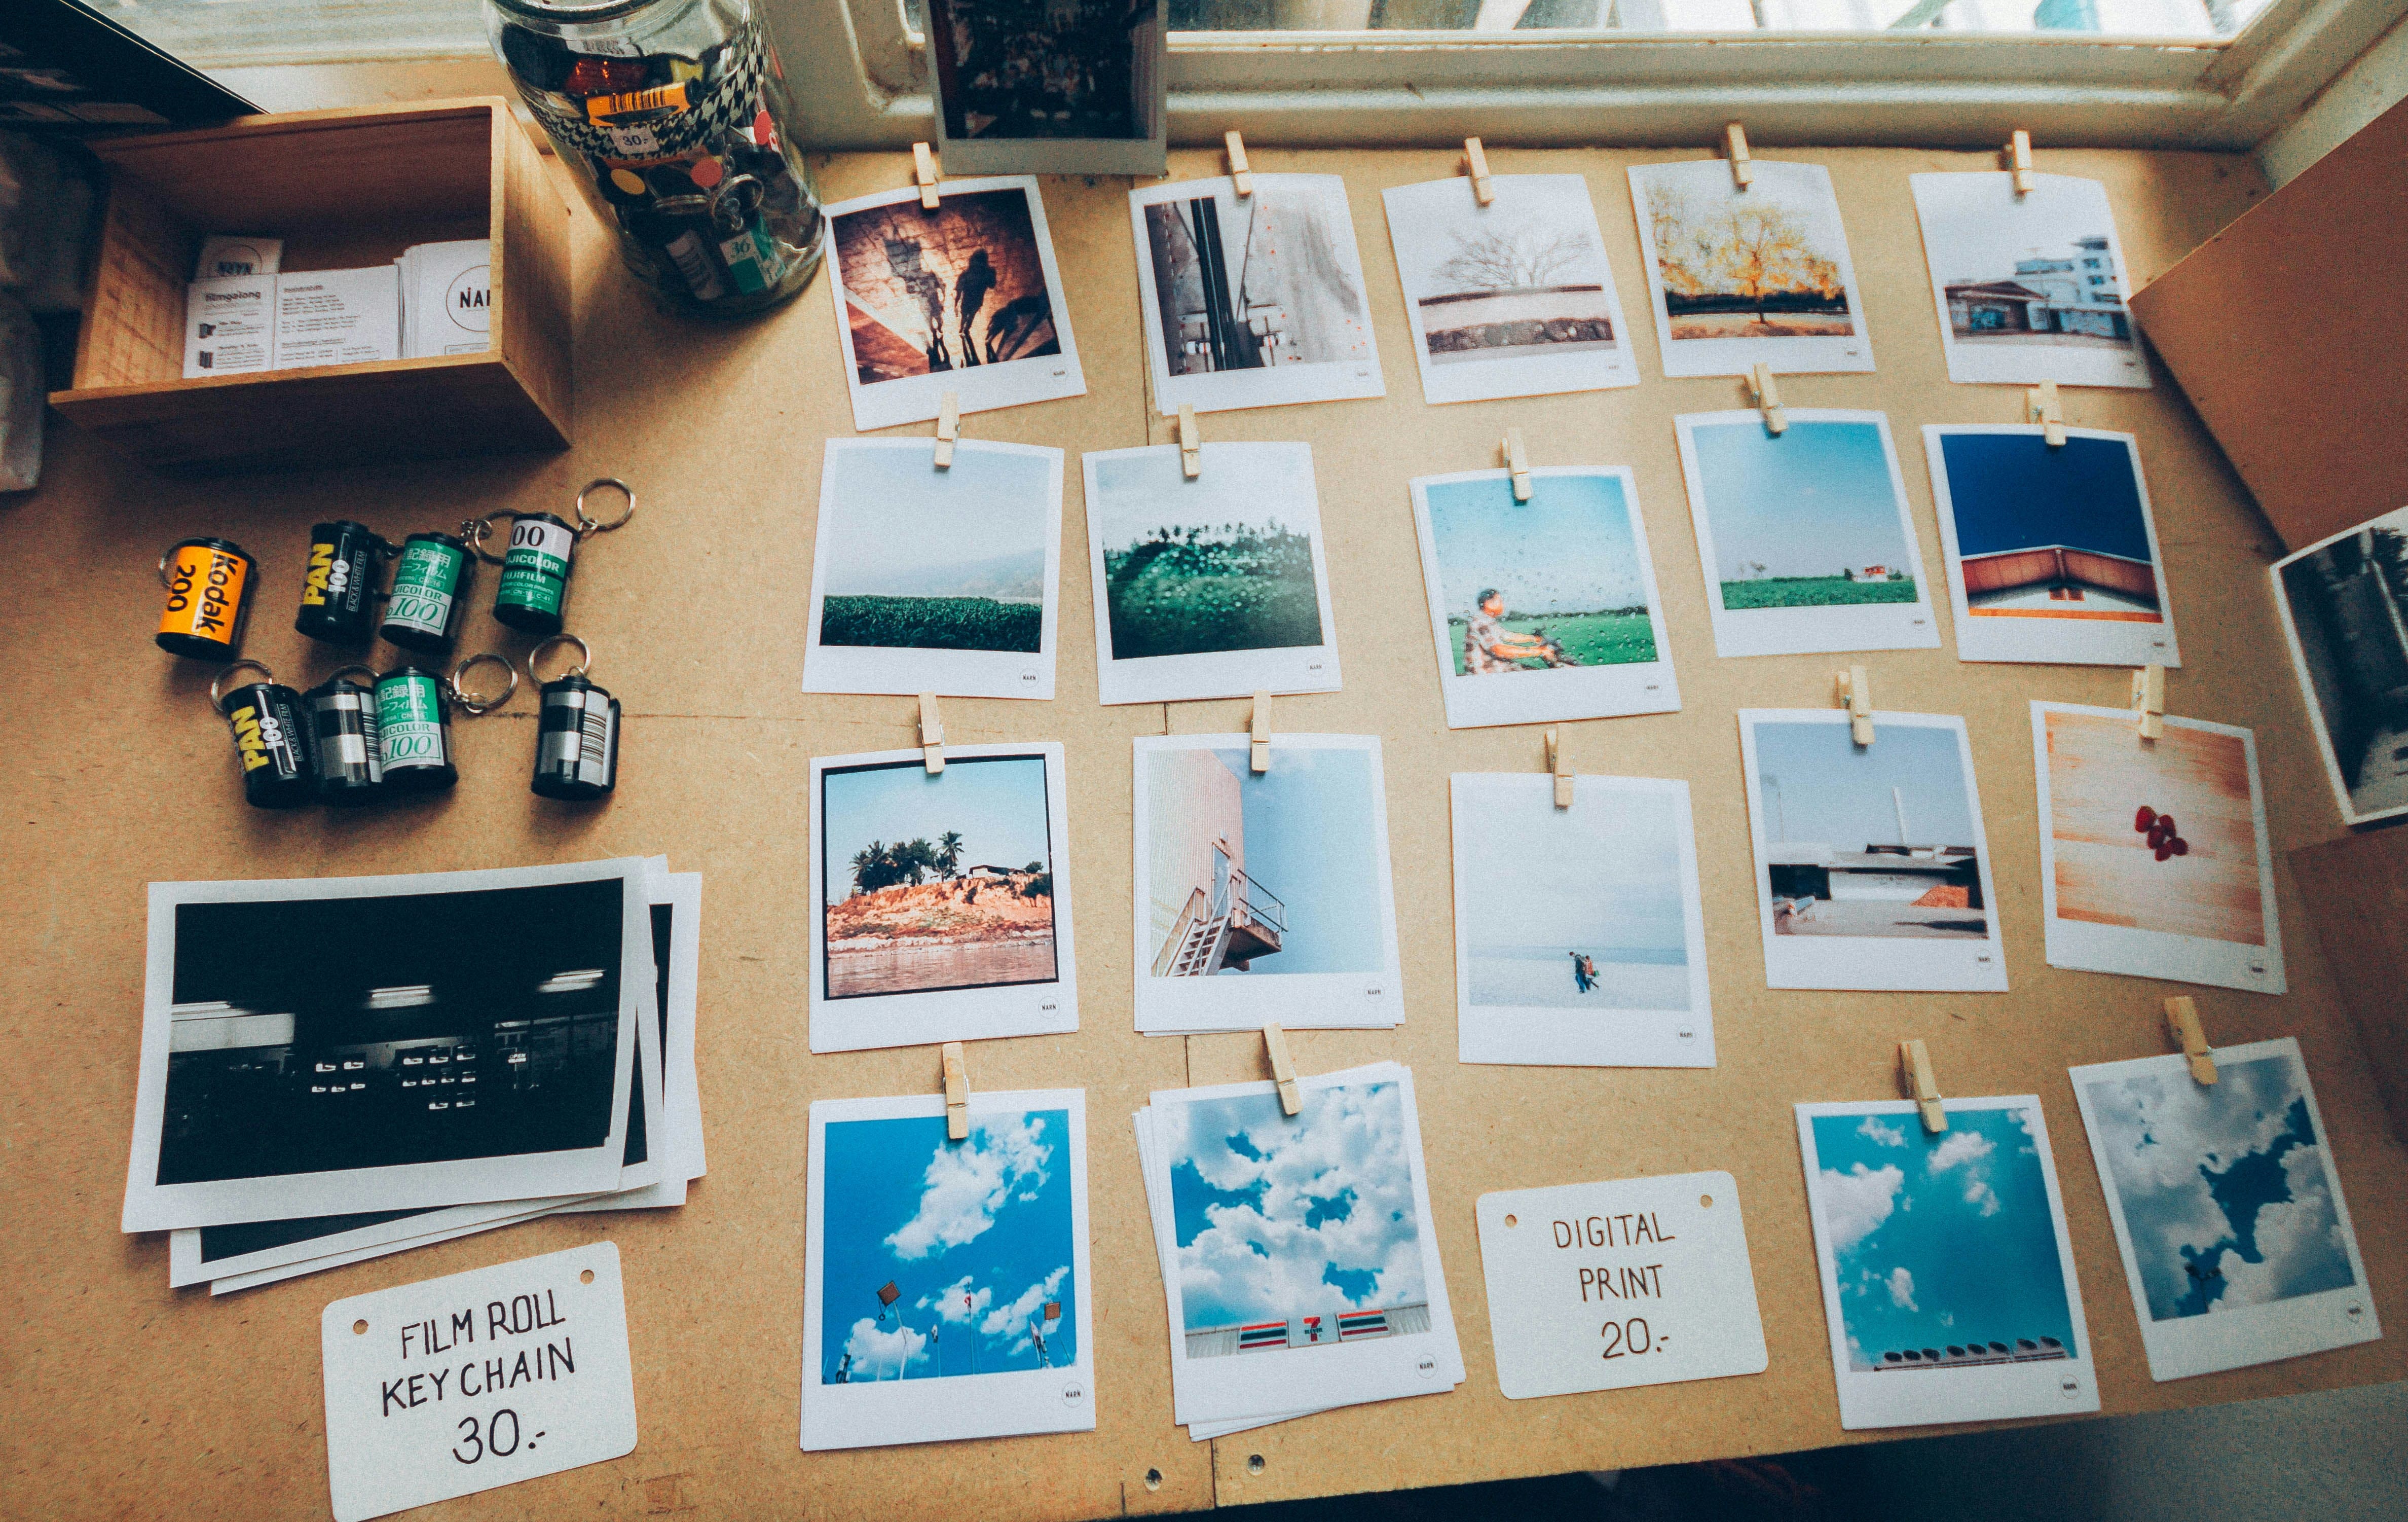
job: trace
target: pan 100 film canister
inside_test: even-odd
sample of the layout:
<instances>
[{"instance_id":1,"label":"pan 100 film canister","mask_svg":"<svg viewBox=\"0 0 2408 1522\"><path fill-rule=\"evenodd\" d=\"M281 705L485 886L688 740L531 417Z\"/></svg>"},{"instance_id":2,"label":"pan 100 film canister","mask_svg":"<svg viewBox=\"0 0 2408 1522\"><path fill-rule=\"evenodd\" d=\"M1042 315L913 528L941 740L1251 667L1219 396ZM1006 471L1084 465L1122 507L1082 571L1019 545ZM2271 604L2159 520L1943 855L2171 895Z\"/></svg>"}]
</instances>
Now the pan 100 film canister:
<instances>
[{"instance_id":1,"label":"pan 100 film canister","mask_svg":"<svg viewBox=\"0 0 2408 1522\"><path fill-rule=\"evenodd\" d=\"M302 700L294 689L275 682L271 671L259 662L244 660L229 664L211 683L210 700L229 725L239 762L247 803L262 809L290 809L313 801L318 789ZM258 671L263 680L226 687L226 679L245 668Z\"/></svg>"},{"instance_id":2,"label":"pan 100 film canister","mask_svg":"<svg viewBox=\"0 0 2408 1522\"><path fill-rule=\"evenodd\" d=\"M251 557L232 540L201 536L178 541L160 559L159 575L167 596L154 642L173 653L193 658L229 660L238 653L256 567Z\"/></svg>"},{"instance_id":3,"label":"pan 100 film canister","mask_svg":"<svg viewBox=\"0 0 2408 1522\"><path fill-rule=\"evenodd\" d=\"M444 680L439 674L409 665L381 675L375 689L383 787L396 793L428 792L450 788L457 783Z\"/></svg>"},{"instance_id":4,"label":"pan 100 film canister","mask_svg":"<svg viewBox=\"0 0 2408 1522\"><path fill-rule=\"evenodd\" d=\"M317 795L322 801L335 806L355 806L374 801L381 793L382 759L376 691L377 674L363 666L343 667L323 683L304 694L302 699L310 720ZM351 681L351 673L358 673L365 682Z\"/></svg>"},{"instance_id":5,"label":"pan 100 film canister","mask_svg":"<svg viewBox=\"0 0 2408 1522\"><path fill-rule=\"evenodd\" d=\"M449 534L428 531L409 534L403 543L380 629L382 638L400 648L437 654L449 647L458 629L474 572L468 541Z\"/></svg>"},{"instance_id":6,"label":"pan 100 film canister","mask_svg":"<svg viewBox=\"0 0 2408 1522\"><path fill-rule=\"evenodd\" d=\"M294 628L312 639L342 645L365 645L376 635L380 562L394 552L382 538L362 524L346 521L319 524L311 528L308 559Z\"/></svg>"}]
</instances>

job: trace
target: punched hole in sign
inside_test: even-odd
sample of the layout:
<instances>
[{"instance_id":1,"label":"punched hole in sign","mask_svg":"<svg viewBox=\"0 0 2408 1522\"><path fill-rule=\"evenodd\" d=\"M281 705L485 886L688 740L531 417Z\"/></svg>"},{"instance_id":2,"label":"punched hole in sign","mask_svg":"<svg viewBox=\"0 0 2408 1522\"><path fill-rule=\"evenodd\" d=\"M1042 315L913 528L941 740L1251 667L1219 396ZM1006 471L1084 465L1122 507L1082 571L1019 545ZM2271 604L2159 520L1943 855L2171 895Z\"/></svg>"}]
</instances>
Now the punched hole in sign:
<instances>
[{"instance_id":1,"label":"punched hole in sign","mask_svg":"<svg viewBox=\"0 0 2408 1522\"><path fill-rule=\"evenodd\" d=\"M1700 1195L1699 1199L1701 1208L1712 1208L1713 1201L1712 1195Z\"/></svg>"},{"instance_id":2,"label":"punched hole in sign","mask_svg":"<svg viewBox=\"0 0 2408 1522\"><path fill-rule=\"evenodd\" d=\"M593 1270L589 1269L580 1271L580 1283L589 1285L594 1282L595 1274Z\"/></svg>"},{"instance_id":3,"label":"punched hole in sign","mask_svg":"<svg viewBox=\"0 0 2408 1522\"><path fill-rule=\"evenodd\" d=\"M1508 1228L1514 1228L1517 1224L1517 1216L1512 1213L1507 1213L1504 1218L1504 1224Z\"/></svg>"},{"instance_id":4,"label":"punched hole in sign","mask_svg":"<svg viewBox=\"0 0 2408 1522\"><path fill-rule=\"evenodd\" d=\"M368 1323L364 1319L354 1320L352 1329L355 1335L365 1335L368 1328Z\"/></svg>"}]
</instances>

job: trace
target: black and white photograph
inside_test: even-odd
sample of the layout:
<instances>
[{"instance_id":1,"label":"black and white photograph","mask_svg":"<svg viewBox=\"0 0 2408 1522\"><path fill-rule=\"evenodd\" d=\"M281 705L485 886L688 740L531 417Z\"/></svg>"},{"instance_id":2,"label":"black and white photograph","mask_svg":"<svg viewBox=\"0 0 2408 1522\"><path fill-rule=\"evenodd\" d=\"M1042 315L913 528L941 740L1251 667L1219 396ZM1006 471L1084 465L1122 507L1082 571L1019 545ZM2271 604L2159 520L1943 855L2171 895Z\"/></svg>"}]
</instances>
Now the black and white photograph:
<instances>
[{"instance_id":1,"label":"black and white photograph","mask_svg":"<svg viewBox=\"0 0 2408 1522\"><path fill-rule=\"evenodd\" d=\"M1952 382L2028 385L2050 380L2063 385L2147 388L2152 384L2127 300L2131 289L2104 186L2095 179L2033 173L2030 191L2018 195L2009 172L1920 173L1910 177Z\"/></svg>"},{"instance_id":2,"label":"black and white photograph","mask_svg":"<svg viewBox=\"0 0 2408 1522\"><path fill-rule=\"evenodd\" d=\"M1704 160L1632 166L1627 169L1666 377L1747 376L1759 362L1777 373L1870 372L1875 367L1859 292L1829 174L1822 165L1756 159L1752 184L1740 189L1727 161Z\"/></svg>"},{"instance_id":3,"label":"black and white photograph","mask_svg":"<svg viewBox=\"0 0 2408 1522\"><path fill-rule=\"evenodd\" d=\"M2181 1053L2070 1069L2110 1212L2152 1376L2161 1382L2320 1352L2381 1338L2379 1317L2316 1101L2295 1038L2215 1048L2213 1083L2200 1083Z\"/></svg>"},{"instance_id":4,"label":"black and white photograph","mask_svg":"<svg viewBox=\"0 0 2408 1522\"><path fill-rule=\"evenodd\" d=\"M654 977L645 861L632 858L578 865L390 877L151 884L141 1062L122 1222L128 1232L530 1199L622 1188L636 1051ZM644 1105L646 1133L660 1134L657 1092Z\"/></svg>"},{"instance_id":5,"label":"black and white photograph","mask_svg":"<svg viewBox=\"0 0 2408 1522\"><path fill-rule=\"evenodd\" d=\"M1909 992L2006 992L2007 973L1993 875L1964 720L1954 716L1879 711L1873 714L1874 743L1857 745L1845 710L1742 710L1738 714L1767 983L1770 988L1853 989Z\"/></svg>"},{"instance_id":6,"label":"black and white photograph","mask_svg":"<svg viewBox=\"0 0 2408 1522\"><path fill-rule=\"evenodd\" d=\"M810 1039L815 1053L1072 1031L1078 1024L1070 900L1064 747L1048 744L945 746L943 769L930 772L920 750L814 757L811 763Z\"/></svg>"},{"instance_id":7,"label":"black and white photograph","mask_svg":"<svg viewBox=\"0 0 2408 1522\"><path fill-rule=\"evenodd\" d=\"M962 175L1014 173L1160 176L1165 169L1168 13L1164 0L927 0L924 24L939 154L945 173Z\"/></svg>"},{"instance_id":8,"label":"black and white photograph","mask_svg":"<svg viewBox=\"0 0 2408 1522\"><path fill-rule=\"evenodd\" d=\"M1240 197L1227 177L1142 187L1129 193L1144 321L1156 406L1165 417L1190 404L1199 412L1384 395L1364 277L1342 178L1332 175L1257 174L1250 195Z\"/></svg>"},{"instance_id":9,"label":"black and white photograph","mask_svg":"<svg viewBox=\"0 0 2408 1522\"><path fill-rule=\"evenodd\" d=\"M2094 1412L2101 1408L2081 1293L2040 1099L2022 1096L1946 1099L1944 1130L1928 1130L1913 1100L1799 1104L1795 1107L1842 1429L1856 1430Z\"/></svg>"},{"instance_id":10,"label":"black and white photograph","mask_svg":"<svg viewBox=\"0 0 2408 1522\"><path fill-rule=\"evenodd\" d=\"M1426 401L1440 404L1632 386L1641 379L1586 180L1580 175L1505 175L1492 177L1493 200L1484 207L1464 177L1386 189L1383 197Z\"/></svg>"},{"instance_id":11,"label":"black and white photograph","mask_svg":"<svg viewBox=\"0 0 2408 1522\"><path fill-rule=\"evenodd\" d=\"M1037 179L1025 175L942 180L939 208L924 209L915 186L882 192L828 206L833 298L857 429L864 431L936 419L947 392L955 395L961 414L1084 395L1085 385Z\"/></svg>"},{"instance_id":12,"label":"black and white photograph","mask_svg":"<svg viewBox=\"0 0 2408 1522\"><path fill-rule=\"evenodd\" d=\"M1186 479L1175 444L1095 452L1082 456L1097 639L1098 701L1108 705L1339 691L1340 671L1311 445L1307 443L1204 443L1198 476Z\"/></svg>"},{"instance_id":13,"label":"black and white photograph","mask_svg":"<svg viewBox=\"0 0 2408 1522\"><path fill-rule=\"evenodd\" d=\"M2304 548L2274 564L2271 574L2277 609L2323 764L2344 822L2354 826L2408 814L2408 506Z\"/></svg>"},{"instance_id":14,"label":"black and white photograph","mask_svg":"<svg viewBox=\"0 0 2408 1522\"><path fill-rule=\"evenodd\" d=\"M1684 781L1589 775L1575 776L1571 807L1555 808L1552 776L1455 773L1451 779L1459 1060L1466 1063L1706 1068L1715 1062L1701 901L1688 784Z\"/></svg>"},{"instance_id":15,"label":"black and white photograph","mask_svg":"<svg viewBox=\"0 0 2408 1522\"><path fill-rule=\"evenodd\" d=\"M1064 452L1056 448L958 439L950 467L937 467L933 438L832 439L824 447L802 689L809 692L1051 699L1054 695Z\"/></svg>"}]
</instances>

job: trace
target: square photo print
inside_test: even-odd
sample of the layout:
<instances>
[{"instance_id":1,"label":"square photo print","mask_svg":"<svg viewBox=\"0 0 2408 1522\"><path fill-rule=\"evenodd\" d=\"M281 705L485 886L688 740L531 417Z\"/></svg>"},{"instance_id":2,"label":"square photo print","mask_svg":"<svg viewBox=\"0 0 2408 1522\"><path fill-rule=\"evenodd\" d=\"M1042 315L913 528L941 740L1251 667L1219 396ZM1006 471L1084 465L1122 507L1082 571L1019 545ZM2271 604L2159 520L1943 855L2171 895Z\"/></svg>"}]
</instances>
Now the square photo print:
<instances>
[{"instance_id":1,"label":"square photo print","mask_svg":"<svg viewBox=\"0 0 2408 1522\"><path fill-rule=\"evenodd\" d=\"M811 1051L825 1052L1071 1031L1078 1027L1069 894L1062 874L1068 858L1063 746L947 746L942 771L930 773L919 750L816 758L811 762Z\"/></svg>"},{"instance_id":2,"label":"square photo print","mask_svg":"<svg viewBox=\"0 0 2408 1522\"><path fill-rule=\"evenodd\" d=\"M1689 792L1685 782L1597 776L1576 777L1571 808L1555 808L1552 777L1535 774L1455 774L1452 779L1459 1059L1464 1062L1598 1066L1713 1067L1713 1032Z\"/></svg>"},{"instance_id":3,"label":"square photo print","mask_svg":"<svg viewBox=\"0 0 2408 1522\"><path fill-rule=\"evenodd\" d=\"M1130 202L1155 405L1167 418L1190 404L1199 412L1384 395L1364 279L1342 178L1332 175L1256 174L1252 194L1240 198L1228 178L1160 184L1131 191Z\"/></svg>"},{"instance_id":4,"label":"square photo print","mask_svg":"<svg viewBox=\"0 0 2408 1522\"><path fill-rule=\"evenodd\" d=\"M1340 675L1311 447L1301 443L1206 443L1198 478L1185 479L1176 445L1088 453L1082 459L1098 646L1098 700L1107 705L1340 690Z\"/></svg>"},{"instance_id":5,"label":"square photo print","mask_svg":"<svg viewBox=\"0 0 2408 1522\"><path fill-rule=\"evenodd\" d=\"M1939 639L1919 548L1885 415L1876 412L1790 409L1786 432L1772 436L1756 410L1680 415L1675 425L1719 657L1937 647Z\"/></svg>"},{"instance_id":6,"label":"square photo print","mask_svg":"<svg viewBox=\"0 0 2408 1522\"><path fill-rule=\"evenodd\" d=\"M1728 163L1708 160L1631 166L1628 172L1666 374L1670 378L1746 375L1760 362L1778 373L1872 371L1874 365L1845 235L1828 171L1820 165L1755 160L1753 183L1743 191L1735 185Z\"/></svg>"},{"instance_id":7,"label":"square photo print","mask_svg":"<svg viewBox=\"0 0 2408 1522\"><path fill-rule=\"evenodd\" d=\"M2214 1084L2197 1083L2181 1054L2076 1068L2071 1073L2116 1233L2153 1378L2162 1381L2277 1360L2381 1338L2380 1321L2297 1041L2286 1038L2215 1050Z\"/></svg>"},{"instance_id":8,"label":"square photo print","mask_svg":"<svg viewBox=\"0 0 2408 1522\"><path fill-rule=\"evenodd\" d=\"M1483 207L1463 177L1388 189L1383 197L1426 402L1440 404L1637 385L1640 377L1585 179L1577 175L1494 176L1494 200Z\"/></svg>"},{"instance_id":9,"label":"square photo print","mask_svg":"<svg viewBox=\"0 0 2408 1522\"><path fill-rule=\"evenodd\" d=\"M2271 575L2296 672L2344 822L2354 825L2408 814L2408 508L2401 508L2277 561Z\"/></svg>"},{"instance_id":10,"label":"square photo print","mask_svg":"<svg viewBox=\"0 0 2408 1522\"><path fill-rule=\"evenodd\" d=\"M1037 180L1031 175L944 180L939 209L924 210L915 186L877 193L827 207L835 278L830 282L857 429L865 431L937 418L945 392L955 393L962 414L1082 395L1085 388Z\"/></svg>"},{"instance_id":11,"label":"square photo print","mask_svg":"<svg viewBox=\"0 0 2408 1522\"><path fill-rule=\"evenodd\" d=\"M2153 518L2134 438L2130 435L2069 428L2062 445L2048 446L2042 426L1927 425L1923 438L1954 603L1957 653L1960 660L2179 667L2180 655Z\"/></svg>"},{"instance_id":12,"label":"square photo print","mask_svg":"<svg viewBox=\"0 0 2408 1522\"><path fill-rule=\"evenodd\" d=\"M2280 995L2286 986L2269 838L2252 730L2167 715L2161 739L2143 741L2130 711L2037 702L2031 703L2047 961L2052 967L2172 980Z\"/></svg>"},{"instance_id":13,"label":"square photo print","mask_svg":"<svg viewBox=\"0 0 2408 1522\"><path fill-rule=\"evenodd\" d=\"M974 1093L966 1141L949 1142L943 1096L815 1101L810 1110L801 1445L807 1452L1096 1429L1083 1090Z\"/></svg>"},{"instance_id":14,"label":"square photo print","mask_svg":"<svg viewBox=\"0 0 2408 1522\"><path fill-rule=\"evenodd\" d=\"M2035 173L2028 192L2018 195L2008 172L1914 174L1911 179L1952 382L2029 385L2051 380L2061 384L2147 388L2151 382L2126 298L2130 289L2104 187L2095 179Z\"/></svg>"},{"instance_id":15,"label":"square photo print","mask_svg":"<svg viewBox=\"0 0 2408 1522\"><path fill-rule=\"evenodd\" d=\"M1254 773L1246 734L1138 738L1134 742L1136 1027L1147 1034L1257 1028L1270 1021L1299 1027L1387 1027L1404 1017L1380 740L1376 737L1275 734L1268 772Z\"/></svg>"},{"instance_id":16,"label":"square photo print","mask_svg":"<svg viewBox=\"0 0 2408 1522\"><path fill-rule=\"evenodd\" d=\"M1054 696L1063 457L1058 449L964 439L950 468L936 468L929 439L831 439L826 443L812 569L803 686L806 692L1048 698Z\"/></svg>"},{"instance_id":17,"label":"square photo print","mask_svg":"<svg viewBox=\"0 0 2408 1522\"><path fill-rule=\"evenodd\" d=\"M1534 469L1529 502L1514 502L1509 472L1499 469L1415 479L1411 487L1448 722L1455 728L1679 711L1680 701L1656 583L1631 472L1619 467Z\"/></svg>"},{"instance_id":18,"label":"square photo print","mask_svg":"<svg viewBox=\"0 0 2408 1522\"><path fill-rule=\"evenodd\" d=\"M2100 1406L2080 1289L2040 1101L2035 1095L1946 1100L1944 1132L1927 1132L1913 1101L1798 1104L1796 1110L1843 1429L1852 1430L2092 1412Z\"/></svg>"},{"instance_id":19,"label":"square photo print","mask_svg":"<svg viewBox=\"0 0 2408 1522\"><path fill-rule=\"evenodd\" d=\"M1161 175L1165 167L1167 16L1163 0L927 0L925 26L939 152L946 172L964 175L1003 173Z\"/></svg>"},{"instance_id":20,"label":"square photo print","mask_svg":"<svg viewBox=\"0 0 2408 1522\"><path fill-rule=\"evenodd\" d=\"M1768 986L1784 988L2005 992L2006 969L1990 863L1963 719L1951 716L1877 711L1873 745L1855 745L1844 711L1742 710L1739 716Z\"/></svg>"}]
</instances>

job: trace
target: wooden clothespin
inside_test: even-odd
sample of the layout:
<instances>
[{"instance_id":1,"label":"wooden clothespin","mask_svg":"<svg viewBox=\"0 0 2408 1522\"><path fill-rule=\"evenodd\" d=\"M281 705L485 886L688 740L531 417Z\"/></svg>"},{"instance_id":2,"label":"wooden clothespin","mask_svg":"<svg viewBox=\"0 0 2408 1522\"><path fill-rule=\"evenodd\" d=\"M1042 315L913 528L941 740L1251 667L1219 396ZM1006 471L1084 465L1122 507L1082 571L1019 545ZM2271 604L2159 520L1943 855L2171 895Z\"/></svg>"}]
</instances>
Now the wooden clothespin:
<instances>
[{"instance_id":1,"label":"wooden clothespin","mask_svg":"<svg viewBox=\"0 0 2408 1522\"><path fill-rule=\"evenodd\" d=\"M1515 503L1525 503L1530 500L1532 494L1532 481L1523 436L1519 427L1508 427L1501 442L1502 454L1509 473L1512 495Z\"/></svg>"},{"instance_id":2,"label":"wooden clothespin","mask_svg":"<svg viewBox=\"0 0 2408 1522\"><path fill-rule=\"evenodd\" d=\"M1849 714L1852 741L1857 746L1868 747L1874 743L1873 703L1868 672L1863 666L1854 666L1836 674L1837 696Z\"/></svg>"},{"instance_id":3,"label":"wooden clothespin","mask_svg":"<svg viewBox=\"0 0 2408 1522\"><path fill-rule=\"evenodd\" d=\"M1772 372L1769 365L1758 361L1753 366L1748 378L1750 389L1762 413L1767 433L1776 437L1785 433L1788 424Z\"/></svg>"},{"instance_id":4,"label":"wooden clothespin","mask_svg":"<svg viewBox=\"0 0 2408 1522\"><path fill-rule=\"evenodd\" d=\"M1236 129L1225 132L1225 144L1235 194L1240 198L1250 196L1254 189L1250 167L1241 136Z\"/></svg>"},{"instance_id":5,"label":"wooden clothespin","mask_svg":"<svg viewBox=\"0 0 2408 1522\"><path fill-rule=\"evenodd\" d=\"M1478 136L1465 138L1464 167L1469 178L1477 204L1484 207L1494 203L1495 194L1482 141Z\"/></svg>"},{"instance_id":6,"label":"wooden clothespin","mask_svg":"<svg viewBox=\"0 0 2408 1522\"><path fill-rule=\"evenodd\" d=\"M2165 695L2165 668L2153 664L2133 672L2131 682L2131 706L2137 711L2139 735L2144 741L2161 739L2164 734Z\"/></svg>"},{"instance_id":7,"label":"wooden clothespin","mask_svg":"<svg viewBox=\"0 0 2408 1522\"><path fill-rule=\"evenodd\" d=\"M1560 743L1558 730L1551 726L1544 734L1546 766L1553 778L1553 803L1555 808L1568 809L1572 806L1574 796L1574 777Z\"/></svg>"},{"instance_id":8,"label":"wooden clothespin","mask_svg":"<svg viewBox=\"0 0 2408 1522\"><path fill-rule=\"evenodd\" d=\"M2067 438L2057 386L2054 380L2044 380L2027 391L2027 422L2042 424L2045 446L2052 449L2064 447Z\"/></svg>"},{"instance_id":9,"label":"wooden clothespin","mask_svg":"<svg viewBox=\"0 0 2408 1522\"><path fill-rule=\"evenodd\" d=\"M1727 124L1725 132L1727 149L1735 186L1743 192L1750 186L1753 177L1753 168L1747 141L1742 123L1733 122Z\"/></svg>"},{"instance_id":10,"label":"wooden clothespin","mask_svg":"<svg viewBox=\"0 0 2408 1522\"><path fill-rule=\"evenodd\" d=\"M1937 1085L1925 1042L1920 1040L1900 1041L1898 1047L1900 1082L1909 1098L1915 1101L1926 1132L1939 1134L1949 1129L1942 1098Z\"/></svg>"},{"instance_id":11,"label":"wooden clothespin","mask_svg":"<svg viewBox=\"0 0 2408 1522\"><path fill-rule=\"evenodd\" d=\"M2029 134L2027 130L2015 129L2005 148L2013 181L2013 190L2015 196L2020 197L2029 194L2033 188L2033 174Z\"/></svg>"},{"instance_id":12,"label":"wooden clothespin","mask_svg":"<svg viewBox=\"0 0 2408 1522\"><path fill-rule=\"evenodd\" d=\"M968 1088L963 1042L954 1041L943 1043L941 1059L946 1105L947 1133L949 1141L957 1142L966 1141L968 1133Z\"/></svg>"},{"instance_id":13,"label":"wooden clothespin","mask_svg":"<svg viewBox=\"0 0 2408 1522\"><path fill-rule=\"evenodd\" d=\"M945 763L942 752L944 733L936 696L932 693L921 693L918 697L921 743L927 774L939 774L944 770Z\"/></svg>"},{"instance_id":14,"label":"wooden clothespin","mask_svg":"<svg viewBox=\"0 0 2408 1522\"><path fill-rule=\"evenodd\" d=\"M1271 694L1268 691L1258 691L1254 695L1250 731L1250 767L1254 774L1264 774L1269 770L1271 743L1270 712Z\"/></svg>"},{"instance_id":15,"label":"wooden clothespin","mask_svg":"<svg viewBox=\"0 0 2408 1522\"><path fill-rule=\"evenodd\" d=\"M914 164L914 181L918 188L921 205L924 210L934 211L939 208L939 174L937 165L929 145L924 142L915 142L912 149Z\"/></svg>"},{"instance_id":16,"label":"wooden clothespin","mask_svg":"<svg viewBox=\"0 0 2408 1522\"><path fill-rule=\"evenodd\" d=\"M1194 480L1200 478L1200 438L1194 404L1182 403L1179 409L1178 426L1182 470L1183 479Z\"/></svg>"},{"instance_id":17,"label":"wooden clothespin","mask_svg":"<svg viewBox=\"0 0 2408 1522\"><path fill-rule=\"evenodd\" d=\"M1277 1023L1270 1023L1263 1027L1268 1054L1283 1113L1292 1117L1300 1112L1300 1094L1297 1077L1282 1028Z\"/></svg>"},{"instance_id":18,"label":"wooden clothespin","mask_svg":"<svg viewBox=\"0 0 2408 1522\"><path fill-rule=\"evenodd\" d=\"M959 399L957 392L948 390L941 393L939 412L936 428L936 442L934 448L934 467L939 469L949 468L953 461L954 448L959 436Z\"/></svg>"},{"instance_id":19,"label":"wooden clothespin","mask_svg":"<svg viewBox=\"0 0 2408 1522\"><path fill-rule=\"evenodd\" d=\"M2213 1049L2205 1039L2194 1000L2190 996L2173 996L2163 1000L2168 1034L2186 1057L2192 1077L2203 1086L2217 1084L2218 1074Z\"/></svg>"}]
</instances>

